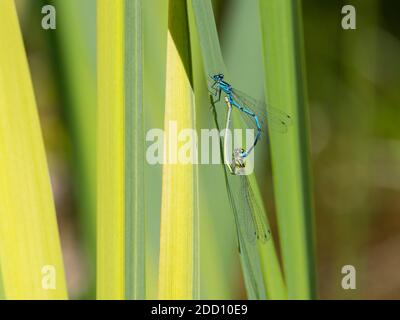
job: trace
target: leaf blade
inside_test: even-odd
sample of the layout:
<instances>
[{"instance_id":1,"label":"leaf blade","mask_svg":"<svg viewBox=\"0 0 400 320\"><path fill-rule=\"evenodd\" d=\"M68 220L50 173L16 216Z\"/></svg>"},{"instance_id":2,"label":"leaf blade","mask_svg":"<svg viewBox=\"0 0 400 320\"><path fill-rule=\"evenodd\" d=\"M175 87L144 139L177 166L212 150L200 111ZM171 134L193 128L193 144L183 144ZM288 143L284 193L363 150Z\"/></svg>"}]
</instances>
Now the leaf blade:
<instances>
[{"instance_id":1,"label":"leaf blade","mask_svg":"<svg viewBox=\"0 0 400 320\"><path fill-rule=\"evenodd\" d=\"M31 80L14 2L3 0L0 4L0 37L4 46L0 52L0 108L1 112L0 123L0 250L1 275L4 293L7 299L68 299L57 223L46 158ZM52 288L54 283L54 289L49 290L48 284Z\"/></svg>"},{"instance_id":2,"label":"leaf blade","mask_svg":"<svg viewBox=\"0 0 400 320\"><path fill-rule=\"evenodd\" d=\"M315 296L314 277L313 239L314 235L311 177L309 158L309 142L308 111L304 68L302 40L300 1L280 0L264 1L260 0L260 5L266 80L266 90L268 101L275 105L280 106L284 111L293 116L293 125L285 135L279 135L270 130L273 177L277 207L278 223L284 266L289 298L294 299L307 299Z\"/></svg>"}]
</instances>

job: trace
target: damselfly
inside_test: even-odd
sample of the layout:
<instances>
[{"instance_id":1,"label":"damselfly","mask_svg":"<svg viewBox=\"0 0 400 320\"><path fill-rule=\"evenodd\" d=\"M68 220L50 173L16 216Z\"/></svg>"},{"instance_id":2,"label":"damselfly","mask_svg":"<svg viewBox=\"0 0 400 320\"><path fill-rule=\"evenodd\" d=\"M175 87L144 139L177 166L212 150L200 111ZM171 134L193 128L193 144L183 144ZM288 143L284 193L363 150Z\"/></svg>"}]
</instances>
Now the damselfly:
<instances>
[{"instance_id":1,"label":"damselfly","mask_svg":"<svg viewBox=\"0 0 400 320\"><path fill-rule=\"evenodd\" d=\"M249 127L256 130L255 138L253 144L245 150L243 150L239 155L242 159L246 158L253 150L260 139L263 132L266 132L266 125L268 125L274 130L281 133L286 133L292 122L291 117L281 110L268 106L266 106L264 102L257 101L244 93L232 87L228 82L224 81L224 74L216 74L209 77L212 83L210 85L211 93L216 99L212 102L216 103L221 100L221 94L224 93L227 99L227 103L239 111L245 124Z\"/></svg>"},{"instance_id":2,"label":"damselfly","mask_svg":"<svg viewBox=\"0 0 400 320\"><path fill-rule=\"evenodd\" d=\"M214 97L213 105L220 101L223 92L225 96L225 102L228 109L227 111L225 129L230 131L233 109L238 111L246 127L255 129L255 138L253 143L247 149L239 148L235 149L232 156L232 163L228 165L231 174L239 176L240 182L237 199L232 198L233 194L229 193L231 204L237 220L238 228L243 230L246 236L246 240L253 244L257 238L263 242L267 241L270 237L270 231L267 225L266 218L260 204L261 200L256 197L249 181L249 177L242 173L246 166L245 159L254 149L262 134L267 132L266 128L267 124L272 129L281 133L286 133L292 122L291 117L284 112L275 108L266 105L252 98L240 91L232 87L228 82L224 81L224 74L217 74L210 77L211 83L210 85L211 93ZM224 147L224 158L228 156L226 153L228 141L225 138Z\"/></svg>"},{"instance_id":3,"label":"damselfly","mask_svg":"<svg viewBox=\"0 0 400 320\"><path fill-rule=\"evenodd\" d=\"M249 177L240 170L245 170L246 164L244 158L240 155L245 152L243 148L234 149L232 163L227 165L231 174L237 175L240 180L240 183L237 202L232 202L231 204L238 216L238 220L243 224L243 230L246 236L247 241L254 243L256 238L264 242L268 240L270 236L270 231L267 227L266 218L265 220L264 213L260 207L259 200L255 195L250 183L248 182ZM227 97L225 98L228 108L226 123L226 129L229 130L230 128L232 112L232 106ZM226 141L225 139L224 148L223 146L225 158L226 156ZM235 201L234 199L230 199L231 201Z\"/></svg>"}]
</instances>

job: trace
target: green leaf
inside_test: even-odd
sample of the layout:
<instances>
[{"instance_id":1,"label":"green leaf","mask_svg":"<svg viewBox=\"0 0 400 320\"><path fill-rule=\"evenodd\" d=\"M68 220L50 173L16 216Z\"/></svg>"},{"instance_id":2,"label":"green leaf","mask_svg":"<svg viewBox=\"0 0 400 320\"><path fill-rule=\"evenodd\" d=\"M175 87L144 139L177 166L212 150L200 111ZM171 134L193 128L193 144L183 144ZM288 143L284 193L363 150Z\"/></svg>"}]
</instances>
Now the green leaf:
<instances>
[{"instance_id":1,"label":"green leaf","mask_svg":"<svg viewBox=\"0 0 400 320\"><path fill-rule=\"evenodd\" d=\"M125 291L126 299L145 299L145 225L144 164L145 159L144 142L143 85L143 58L142 53L143 49L142 36L142 0L125 0L125 278Z\"/></svg>"},{"instance_id":2,"label":"green leaf","mask_svg":"<svg viewBox=\"0 0 400 320\"><path fill-rule=\"evenodd\" d=\"M272 238L265 246L260 246L259 250L253 245L244 240L245 224L242 220L243 214L241 210L244 199L240 194L240 178L247 179L249 185L256 194L259 194L258 186L254 178L246 178L232 175L228 173L226 166L224 166L224 173L228 195L238 232L238 240L240 248L240 254L248 297L252 299L261 299L267 297L272 298L281 298L285 297L285 291L279 264ZM203 1L193 0L192 2L200 43L204 64L206 76L217 73L222 73L227 74L220 47L212 7L210 1ZM253 208L257 207L261 209L266 218L265 209L260 198L252 200L258 203L251 204ZM218 130L222 129L219 118L216 112L214 117ZM266 256L270 258L268 263L264 263ZM269 281L274 281L274 285L269 285ZM263 268L261 268L261 261L263 261ZM221 154L223 154L222 149L221 145ZM216 109L214 105L214 113Z\"/></svg>"},{"instance_id":3,"label":"green leaf","mask_svg":"<svg viewBox=\"0 0 400 320\"><path fill-rule=\"evenodd\" d=\"M65 104L65 111L68 129L72 140L73 156L73 168L76 192L73 196L76 196L79 208L79 224L80 238L84 240L85 254L88 258L88 276L89 291L85 296L89 294L93 297L95 290L96 266L96 121L92 120L96 118L96 65L95 60L96 56L94 39L96 23L95 16L96 0L87 0L83 2L79 0L51 0L57 11L57 29L52 32L45 34L55 40L56 45L52 47L54 59L54 68L59 71L60 85L60 94ZM34 10L40 11L42 5L46 4L47 0L42 0L34 5Z\"/></svg>"},{"instance_id":4,"label":"green leaf","mask_svg":"<svg viewBox=\"0 0 400 320\"><path fill-rule=\"evenodd\" d=\"M309 156L309 122L304 62L303 41L300 1L296 0L272 0L268 1L260 0L260 9L263 38L267 102L291 115L293 119L293 125L289 129L287 134L281 134L270 130L274 188L277 208L279 233L282 250L285 276L289 299L306 299L315 297L314 262L314 230L312 197L311 174Z\"/></svg>"},{"instance_id":5,"label":"green leaf","mask_svg":"<svg viewBox=\"0 0 400 320\"><path fill-rule=\"evenodd\" d=\"M142 1L138 0L98 1L98 272L97 281L99 299L145 299L145 224L144 151L144 141L142 43Z\"/></svg>"}]
</instances>

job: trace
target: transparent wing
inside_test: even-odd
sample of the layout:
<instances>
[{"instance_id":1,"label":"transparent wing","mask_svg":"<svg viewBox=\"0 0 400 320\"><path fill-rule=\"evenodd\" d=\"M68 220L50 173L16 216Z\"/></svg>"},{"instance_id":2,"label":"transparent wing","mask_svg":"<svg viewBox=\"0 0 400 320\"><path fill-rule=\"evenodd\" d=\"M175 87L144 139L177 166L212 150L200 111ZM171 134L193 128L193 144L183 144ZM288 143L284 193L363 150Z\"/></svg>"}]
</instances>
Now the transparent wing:
<instances>
[{"instance_id":1,"label":"transparent wing","mask_svg":"<svg viewBox=\"0 0 400 320\"><path fill-rule=\"evenodd\" d=\"M241 252L241 248L240 244L241 240L245 241L253 246L256 242L256 233L253 222L251 217L250 208L247 203L244 199L241 193L241 189L243 188L242 182L239 180L240 184L235 184L235 190L238 186L237 190L233 191L231 184L226 179L228 197L229 201L235 221L236 229L237 233L238 241L239 252Z\"/></svg>"},{"instance_id":2,"label":"transparent wing","mask_svg":"<svg viewBox=\"0 0 400 320\"><path fill-rule=\"evenodd\" d=\"M236 101L241 105L254 112L258 116L262 129L262 131L266 131L266 127L269 126L275 131L281 133L287 133L288 127L292 124L292 120L291 116L280 110L271 106L266 105L263 101L259 101L236 89L233 89L233 96ZM254 128L255 126L254 119L251 117L243 113L242 117L244 122L248 125Z\"/></svg>"},{"instance_id":3,"label":"transparent wing","mask_svg":"<svg viewBox=\"0 0 400 320\"><path fill-rule=\"evenodd\" d=\"M239 199L244 198L243 209L242 213L247 216L242 218L247 222L245 227L248 240L252 243L257 239L264 243L270 239L270 231L267 226L265 217L263 217L263 212L260 207L256 200L252 189L248 181L246 176L241 176L241 193L242 197L239 196Z\"/></svg>"},{"instance_id":4,"label":"transparent wing","mask_svg":"<svg viewBox=\"0 0 400 320\"><path fill-rule=\"evenodd\" d=\"M211 89L212 85L216 82L210 77L212 76L208 76L207 79L208 88Z\"/></svg>"},{"instance_id":5,"label":"transparent wing","mask_svg":"<svg viewBox=\"0 0 400 320\"><path fill-rule=\"evenodd\" d=\"M246 187L245 176L240 176L241 181L240 184L240 194L236 195L239 203L238 213L240 222L243 223L243 229L245 233L245 238L249 243L254 244L257 238L257 235L254 222L253 220L251 211L252 209L249 203L243 195L244 195L246 191Z\"/></svg>"}]
</instances>

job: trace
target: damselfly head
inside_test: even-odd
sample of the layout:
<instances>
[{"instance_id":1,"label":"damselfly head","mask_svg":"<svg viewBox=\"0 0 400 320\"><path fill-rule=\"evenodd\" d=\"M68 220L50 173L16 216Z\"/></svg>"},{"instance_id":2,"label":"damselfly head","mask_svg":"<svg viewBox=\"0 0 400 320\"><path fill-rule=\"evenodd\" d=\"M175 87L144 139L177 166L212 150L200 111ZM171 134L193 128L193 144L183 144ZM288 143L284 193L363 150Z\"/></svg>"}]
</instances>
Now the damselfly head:
<instances>
[{"instance_id":1,"label":"damselfly head","mask_svg":"<svg viewBox=\"0 0 400 320\"><path fill-rule=\"evenodd\" d=\"M234 162L236 167L239 167L244 168L245 166L245 161L243 155L243 153L246 151L242 148L238 148L234 150L233 155L233 162Z\"/></svg>"},{"instance_id":2,"label":"damselfly head","mask_svg":"<svg viewBox=\"0 0 400 320\"><path fill-rule=\"evenodd\" d=\"M222 81L224 77L225 76L221 73L219 74L213 75L212 78L214 81Z\"/></svg>"},{"instance_id":3,"label":"damselfly head","mask_svg":"<svg viewBox=\"0 0 400 320\"><path fill-rule=\"evenodd\" d=\"M246 151L242 148L238 148L234 150L232 157L232 170L234 175L244 175L245 173L246 164L245 161L244 157L241 155Z\"/></svg>"}]
</instances>

